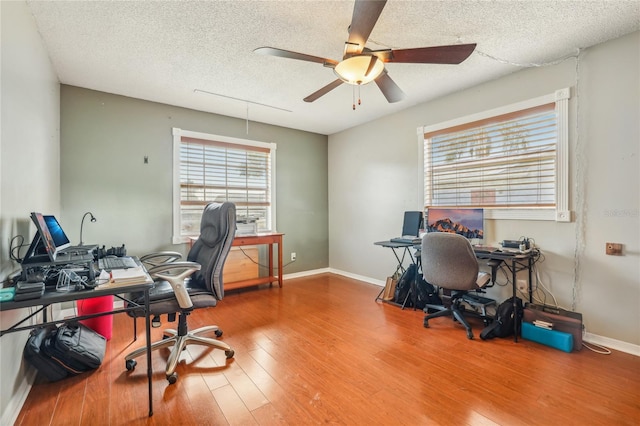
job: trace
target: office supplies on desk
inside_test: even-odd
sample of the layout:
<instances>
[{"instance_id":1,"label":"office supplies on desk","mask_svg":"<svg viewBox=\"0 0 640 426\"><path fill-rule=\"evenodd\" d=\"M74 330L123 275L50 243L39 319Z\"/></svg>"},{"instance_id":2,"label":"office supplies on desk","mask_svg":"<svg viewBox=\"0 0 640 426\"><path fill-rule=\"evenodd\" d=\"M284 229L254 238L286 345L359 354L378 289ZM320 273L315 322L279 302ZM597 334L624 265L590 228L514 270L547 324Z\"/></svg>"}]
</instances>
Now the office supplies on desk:
<instances>
[{"instance_id":1,"label":"office supplies on desk","mask_svg":"<svg viewBox=\"0 0 640 426\"><path fill-rule=\"evenodd\" d=\"M7 287L9 288L4 288L0 289L0 302L10 301L13 300L15 293L15 288L13 287Z\"/></svg>"},{"instance_id":2,"label":"office supplies on desk","mask_svg":"<svg viewBox=\"0 0 640 426\"><path fill-rule=\"evenodd\" d=\"M45 288L45 284L42 282L32 282L18 281L16 284L15 294L13 298L14 301L20 301L40 298L44 294Z\"/></svg>"},{"instance_id":3,"label":"office supplies on desk","mask_svg":"<svg viewBox=\"0 0 640 426\"><path fill-rule=\"evenodd\" d=\"M135 268L139 266L132 257L126 256L121 257L106 257L99 259L98 264L98 269L103 269L108 271L111 270L131 268Z\"/></svg>"},{"instance_id":4,"label":"office supplies on desk","mask_svg":"<svg viewBox=\"0 0 640 426\"><path fill-rule=\"evenodd\" d=\"M148 282L148 275L142 266L136 266L136 267L124 269L114 269L109 272L108 279L107 281L99 284L96 288L100 289L105 288L111 288L113 287L133 285ZM105 276L104 276L102 272L98 279L100 283L103 280Z\"/></svg>"}]
</instances>

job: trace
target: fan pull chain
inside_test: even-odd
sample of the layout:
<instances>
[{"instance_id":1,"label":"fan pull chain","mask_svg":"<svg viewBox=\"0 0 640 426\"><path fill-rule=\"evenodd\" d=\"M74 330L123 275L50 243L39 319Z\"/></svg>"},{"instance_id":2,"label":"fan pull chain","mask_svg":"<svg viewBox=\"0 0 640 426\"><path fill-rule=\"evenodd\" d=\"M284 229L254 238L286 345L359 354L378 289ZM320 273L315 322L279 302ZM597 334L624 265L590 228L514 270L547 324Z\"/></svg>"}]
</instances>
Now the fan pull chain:
<instances>
[{"instance_id":1,"label":"fan pull chain","mask_svg":"<svg viewBox=\"0 0 640 426\"><path fill-rule=\"evenodd\" d=\"M355 99L356 95L356 85L353 86L352 97L352 109L355 110L356 108L356 103ZM357 105L361 105L360 87L361 87L358 83L357 88L358 96L358 100Z\"/></svg>"},{"instance_id":2,"label":"fan pull chain","mask_svg":"<svg viewBox=\"0 0 640 426\"><path fill-rule=\"evenodd\" d=\"M354 110L356 109L355 100L355 86L353 86L352 89L352 109Z\"/></svg>"}]
</instances>

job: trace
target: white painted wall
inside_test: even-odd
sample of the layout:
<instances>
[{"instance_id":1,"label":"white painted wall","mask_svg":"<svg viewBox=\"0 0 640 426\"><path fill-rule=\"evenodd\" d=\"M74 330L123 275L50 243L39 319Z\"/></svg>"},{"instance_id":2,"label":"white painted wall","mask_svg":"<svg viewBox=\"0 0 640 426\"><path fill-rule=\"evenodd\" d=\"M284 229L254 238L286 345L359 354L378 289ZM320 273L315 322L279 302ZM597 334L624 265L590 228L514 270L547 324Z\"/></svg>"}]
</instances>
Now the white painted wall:
<instances>
[{"instance_id":1,"label":"white painted wall","mask_svg":"<svg viewBox=\"0 0 640 426\"><path fill-rule=\"evenodd\" d=\"M0 182L0 279L4 279L20 267L9 260L9 242L12 236L22 234L28 244L34 231L30 225L29 215L30 211L43 211L58 214L60 210L59 127L60 110L59 105L59 83L28 7L24 2L4 2L0 3L1 27L1 105ZM12 424L17 415L28 390L28 382L22 352L27 336L26 331L2 336L0 344L0 424ZM25 315L24 311L0 312L0 327L7 328L17 319Z\"/></svg>"},{"instance_id":2,"label":"white painted wall","mask_svg":"<svg viewBox=\"0 0 640 426\"><path fill-rule=\"evenodd\" d=\"M558 65L520 71L500 79L435 100L329 137L329 178L330 268L380 284L394 271L396 261L391 251L372 243L398 235L401 231L403 210L421 209L423 204L421 170L417 128L543 95L571 86L570 115L570 208L576 212L576 221L569 223L539 221L491 220L486 223L487 243L494 244L504 239L533 238L546 257L538 269L542 281L554 293L560 305L582 312L588 332L636 345L640 345L640 304L639 160L640 74L639 70L640 32L585 50L579 60L571 59ZM624 243L626 253L620 257L604 256L605 241ZM489 293L501 301L510 294L505 287Z\"/></svg>"}]
</instances>

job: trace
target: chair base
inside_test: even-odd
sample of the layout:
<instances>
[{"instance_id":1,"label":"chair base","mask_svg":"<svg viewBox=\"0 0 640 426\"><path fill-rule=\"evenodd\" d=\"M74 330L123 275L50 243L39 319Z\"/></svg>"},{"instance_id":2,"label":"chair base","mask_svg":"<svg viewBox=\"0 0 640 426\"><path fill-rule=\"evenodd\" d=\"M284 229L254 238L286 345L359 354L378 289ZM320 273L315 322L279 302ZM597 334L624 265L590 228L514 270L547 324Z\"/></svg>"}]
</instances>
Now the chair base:
<instances>
[{"instance_id":1,"label":"chair base","mask_svg":"<svg viewBox=\"0 0 640 426\"><path fill-rule=\"evenodd\" d=\"M177 365L182 351L188 344L196 344L208 346L225 351L226 358L229 359L233 357L235 353L229 345L221 341L204 336L211 333L215 333L216 337L221 337L222 331L216 326L205 326L191 332L181 333L173 329L167 329L163 331L163 340L151 343L151 351L169 347L173 347L167 361L165 372L168 381L171 385L177 381L177 374L175 371ZM137 363L134 359L147 353L147 347L145 346L131 352L125 356L125 366L129 371L134 369Z\"/></svg>"},{"instance_id":2,"label":"chair base","mask_svg":"<svg viewBox=\"0 0 640 426\"><path fill-rule=\"evenodd\" d=\"M424 317L423 324L425 328L429 328L428 321L434 318L445 316L451 316L461 324L464 326L468 339L473 339L473 334L472 329L463 314L464 309L460 307L460 298L458 297L451 300L451 304L449 307L445 307L437 305L427 305L424 309L425 313L430 309L434 309L438 311Z\"/></svg>"}]
</instances>

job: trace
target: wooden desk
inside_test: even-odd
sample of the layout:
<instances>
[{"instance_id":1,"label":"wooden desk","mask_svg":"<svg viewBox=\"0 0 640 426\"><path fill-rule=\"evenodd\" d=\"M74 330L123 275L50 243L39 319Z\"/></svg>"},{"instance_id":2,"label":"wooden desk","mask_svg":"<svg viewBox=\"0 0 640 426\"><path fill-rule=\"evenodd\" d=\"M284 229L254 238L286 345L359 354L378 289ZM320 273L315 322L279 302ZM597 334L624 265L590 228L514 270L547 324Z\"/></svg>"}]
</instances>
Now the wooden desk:
<instances>
[{"instance_id":1,"label":"wooden desk","mask_svg":"<svg viewBox=\"0 0 640 426\"><path fill-rule=\"evenodd\" d=\"M282 287L283 281L282 277L283 265L282 247L283 233L259 233L254 235L238 235L233 239L232 247L250 246L257 245L268 245L268 276L263 277L259 277L229 282L224 281L224 286L225 290L230 290L268 283L271 285L277 280L279 287ZM278 264L277 266L278 274L274 275L273 256L273 246L275 243L278 247ZM189 237L189 244L191 248L198 237Z\"/></svg>"},{"instance_id":2,"label":"wooden desk","mask_svg":"<svg viewBox=\"0 0 640 426\"><path fill-rule=\"evenodd\" d=\"M272 285L276 280L281 288L283 283L282 277L283 265L282 247L283 233L260 233L255 235L235 236L232 247L259 245L268 245L268 276L255 278L232 282L225 282L224 285L225 290L240 288L268 283ZM278 272L277 277L274 273L273 258L273 246L276 243L278 247L278 263L277 268Z\"/></svg>"}]
</instances>

